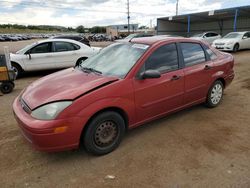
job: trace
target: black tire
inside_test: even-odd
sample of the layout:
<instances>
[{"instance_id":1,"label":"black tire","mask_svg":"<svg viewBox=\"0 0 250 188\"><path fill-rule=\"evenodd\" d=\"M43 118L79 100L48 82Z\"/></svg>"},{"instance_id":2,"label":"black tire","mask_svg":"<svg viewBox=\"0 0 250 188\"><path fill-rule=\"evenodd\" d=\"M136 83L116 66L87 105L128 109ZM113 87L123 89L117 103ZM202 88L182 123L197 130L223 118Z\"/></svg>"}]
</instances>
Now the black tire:
<instances>
[{"instance_id":1,"label":"black tire","mask_svg":"<svg viewBox=\"0 0 250 188\"><path fill-rule=\"evenodd\" d=\"M88 126L84 134L83 141L86 150L90 153L96 155L103 155L111 152L116 149L119 145L124 135L125 131L125 123L123 118L117 113L112 111L108 111L100 114L95 117L87 126Z\"/></svg>"},{"instance_id":2,"label":"black tire","mask_svg":"<svg viewBox=\"0 0 250 188\"><path fill-rule=\"evenodd\" d=\"M0 88L2 93L4 94L8 94L8 93L12 92L13 88L14 88L14 84L11 82L4 82L1 84L1 88Z\"/></svg>"},{"instance_id":3,"label":"black tire","mask_svg":"<svg viewBox=\"0 0 250 188\"><path fill-rule=\"evenodd\" d=\"M16 63L14 63L12 62L11 64L13 68L15 73L16 73L16 78L18 78L22 75L23 71L21 67L21 66Z\"/></svg>"},{"instance_id":4,"label":"black tire","mask_svg":"<svg viewBox=\"0 0 250 188\"><path fill-rule=\"evenodd\" d=\"M239 45L240 44L236 43L233 48L233 52L237 52L239 49Z\"/></svg>"},{"instance_id":5,"label":"black tire","mask_svg":"<svg viewBox=\"0 0 250 188\"><path fill-rule=\"evenodd\" d=\"M79 58L76 63L75 66L75 67L79 66L79 65L81 62L87 60L85 59L89 59L86 57L81 57L83 58Z\"/></svg>"},{"instance_id":6,"label":"black tire","mask_svg":"<svg viewBox=\"0 0 250 188\"><path fill-rule=\"evenodd\" d=\"M221 102L223 98L224 85L223 84L220 80L216 80L218 81L215 81L209 90L208 94L207 95L206 106L210 108L213 108L219 105Z\"/></svg>"}]
</instances>

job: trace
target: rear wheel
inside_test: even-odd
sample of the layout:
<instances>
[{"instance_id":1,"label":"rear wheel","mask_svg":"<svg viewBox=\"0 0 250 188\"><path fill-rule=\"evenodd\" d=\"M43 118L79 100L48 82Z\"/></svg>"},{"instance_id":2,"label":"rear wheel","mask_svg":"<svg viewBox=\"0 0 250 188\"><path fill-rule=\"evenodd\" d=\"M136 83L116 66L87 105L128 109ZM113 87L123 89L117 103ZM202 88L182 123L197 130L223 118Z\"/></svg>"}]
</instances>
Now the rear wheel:
<instances>
[{"instance_id":1,"label":"rear wheel","mask_svg":"<svg viewBox=\"0 0 250 188\"><path fill-rule=\"evenodd\" d=\"M89 124L86 131L83 139L84 145L87 151L95 155L103 155L108 153L111 152L118 147L120 143L125 132L125 124L124 120L118 113L110 111L106 112L104 112L96 116Z\"/></svg>"},{"instance_id":2,"label":"rear wheel","mask_svg":"<svg viewBox=\"0 0 250 188\"><path fill-rule=\"evenodd\" d=\"M223 83L219 80L217 80L217 82L216 80L210 89L208 93L207 98L206 104L209 108L213 108L219 105L223 97L223 92L224 88Z\"/></svg>"},{"instance_id":3,"label":"rear wheel","mask_svg":"<svg viewBox=\"0 0 250 188\"><path fill-rule=\"evenodd\" d=\"M87 57L81 57L83 58L79 58L76 63L75 66L76 67L80 65L81 63L87 59Z\"/></svg>"},{"instance_id":4,"label":"rear wheel","mask_svg":"<svg viewBox=\"0 0 250 188\"><path fill-rule=\"evenodd\" d=\"M0 88L2 93L4 94L8 94L8 93L12 92L12 91L14 87L14 83L10 82L4 82L1 84L1 88Z\"/></svg>"},{"instance_id":5,"label":"rear wheel","mask_svg":"<svg viewBox=\"0 0 250 188\"><path fill-rule=\"evenodd\" d=\"M233 52L237 52L239 49L239 45L240 44L236 43L233 48Z\"/></svg>"}]
</instances>

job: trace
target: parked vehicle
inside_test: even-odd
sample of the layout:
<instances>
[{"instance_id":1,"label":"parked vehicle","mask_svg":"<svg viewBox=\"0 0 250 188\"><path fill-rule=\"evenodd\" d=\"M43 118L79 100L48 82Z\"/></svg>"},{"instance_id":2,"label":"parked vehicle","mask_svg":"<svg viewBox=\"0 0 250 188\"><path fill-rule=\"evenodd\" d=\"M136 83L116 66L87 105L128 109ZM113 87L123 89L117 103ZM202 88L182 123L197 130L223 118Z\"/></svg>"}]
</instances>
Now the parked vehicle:
<instances>
[{"instance_id":1,"label":"parked vehicle","mask_svg":"<svg viewBox=\"0 0 250 188\"><path fill-rule=\"evenodd\" d=\"M130 42L115 43L105 48L101 52L81 63L79 67L64 70L39 79L26 88L14 101L13 106L15 117L25 137L35 148L45 151L56 151L77 148L81 142L89 152L98 155L106 154L114 150L120 143L126 130L133 128L176 111L201 103L206 103L207 106L212 108L218 106L222 100L224 88L228 86L234 77L234 60L232 54L222 53L200 41L184 38L176 38L148 37L134 39Z\"/></svg>"},{"instance_id":2,"label":"parked vehicle","mask_svg":"<svg viewBox=\"0 0 250 188\"><path fill-rule=\"evenodd\" d=\"M0 42L2 42L6 40L4 38L0 36Z\"/></svg>"},{"instance_id":3,"label":"parked vehicle","mask_svg":"<svg viewBox=\"0 0 250 188\"><path fill-rule=\"evenodd\" d=\"M116 42L127 41L129 41L135 38L148 37L154 36L154 35L143 33L133 33L135 34L131 34L126 37L123 39L116 40Z\"/></svg>"},{"instance_id":4,"label":"parked vehicle","mask_svg":"<svg viewBox=\"0 0 250 188\"><path fill-rule=\"evenodd\" d=\"M206 32L204 33L196 34L191 37L192 38L199 40L203 40L209 43L210 44L212 44L214 40L221 38L221 35L217 34L219 33L213 32Z\"/></svg>"},{"instance_id":5,"label":"parked vehicle","mask_svg":"<svg viewBox=\"0 0 250 188\"><path fill-rule=\"evenodd\" d=\"M214 47L220 50L227 51L231 51L236 52L239 50L246 49L250 49L250 32L248 31L244 31L246 32L233 32L229 33L226 35L221 39L215 40L212 45Z\"/></svg>"},{"instance_id":6,"label":"parked vehicle","mask_svg":"<svg viewBox=\"0 0 250 188\"><path fill-rule=\"evenodd\" d=\"M49 39L40 41L27 46L14 54L10 54L11 62L14 69L18 77L22 73L28 71L33 71L51 69L56 69L65 68L69 67L76 66L82 61L95 54L99 52L101 48L94 47L90 47L82 43L78 42L74 40L66 39Z\"/></svg>"},{"instance_id":7,"label":"parked vehicle","mask_svg":"<svg viewBox=\"0 0 250 188\"><path fill-rule=\"evenodd\" d=\"M53 37L55 39L69 39L77 41L82 43L88 46L90 46L90 42L87 38L83 36L71 35L62 35Z\"/></svg>"}]
</instances>

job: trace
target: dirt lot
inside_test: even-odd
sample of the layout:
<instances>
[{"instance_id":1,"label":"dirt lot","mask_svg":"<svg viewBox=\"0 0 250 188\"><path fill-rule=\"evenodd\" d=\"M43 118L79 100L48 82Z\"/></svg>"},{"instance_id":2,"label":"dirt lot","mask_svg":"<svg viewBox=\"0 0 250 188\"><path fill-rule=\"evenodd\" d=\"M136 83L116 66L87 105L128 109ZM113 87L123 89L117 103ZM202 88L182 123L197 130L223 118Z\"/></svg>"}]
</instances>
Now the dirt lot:
<instances>
[{"instance_id":1,"label":"dirt lot","mask_svg":"<svg viewBox=\"0 0 250 188\"><path fill-rule=\"evenodd\" d=\"M250 51L243 51L235 54L236 63L235 67L236 77L233 83L226 89L223 102L220 106L214 109L208 109L201 105L196 106L130 131L118 149L108 155L100 157L95 157L87 154L83 149L58 153L44 153L33 150L23 138L12 115L11 104L14 99L23 88L46 73L32 74L16 81L16 87L13 93L0 97L0 173L1 187L100 187L167 187L176 188L183 187L187 188L192 187L231 187L250 188L250 87ZM114 175L114 179L104 178L108 175Z\"/></svg>"}]
</instances>

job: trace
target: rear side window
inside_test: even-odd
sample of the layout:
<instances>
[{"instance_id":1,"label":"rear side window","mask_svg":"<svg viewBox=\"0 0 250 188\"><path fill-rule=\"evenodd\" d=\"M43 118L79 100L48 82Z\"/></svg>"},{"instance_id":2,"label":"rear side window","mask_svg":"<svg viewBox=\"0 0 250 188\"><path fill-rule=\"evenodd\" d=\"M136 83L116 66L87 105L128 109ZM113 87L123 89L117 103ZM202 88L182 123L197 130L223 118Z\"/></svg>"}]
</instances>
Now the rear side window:
<instances>
[{"instance_id":1,"label":"rear side window","mask_svg":"<svg viewBox=\"0 0 250 188\"><path fill-rule=\"evenodd\" d=\"M175 44L169 44L162 46L155 50L146 61L145 66L145 70L157 70L162 73L167 72L178 69L178 57L177 53L176 46Z\"/></svg>"},{"instance_id":2,"label":"rear side window","mask_svg":"<svg viewBox=\"0 0 250 188\"><path fill-rule=\"evenodd\" d=\"M80 47L78 45L67 42L56 42L54 43L55 45L55 52L59 52L70 51L78 50Z\"/></svg>"},{"instance_id":3,"label":"rear side window","mask_svg":"<svg viewBox=\"0 0 250 188\"><path fill-rule=\"evenodd\" d=\"M190 66L202 63L206 61L205 54L200 44L194 43L180 43L183 55L185 66Z\"/></svg>"},{"instance_id":4,"label":"rear side window","mask_svg":"<svg viewBox=\"0 0 250 188\"><path fill-rule=\"evenodd\" d=\"M214 60L218 57L217 56L210 48L207 48L206 51L210 59L210 60Z\"/></svg>"}]
</instances>

